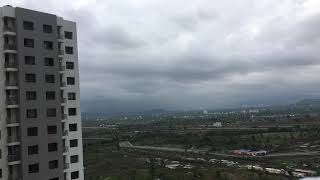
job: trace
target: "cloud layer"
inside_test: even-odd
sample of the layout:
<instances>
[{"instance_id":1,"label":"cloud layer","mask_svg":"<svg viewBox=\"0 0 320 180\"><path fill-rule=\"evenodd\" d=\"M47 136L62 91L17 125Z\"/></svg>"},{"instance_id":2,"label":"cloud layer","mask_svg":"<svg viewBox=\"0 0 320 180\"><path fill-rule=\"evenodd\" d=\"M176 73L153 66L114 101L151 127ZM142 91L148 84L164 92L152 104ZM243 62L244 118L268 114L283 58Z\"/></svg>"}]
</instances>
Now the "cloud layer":
<instances>
[{"instance_id":1,"label":"cloud layer","mask_svg":"<svg viewBox=\"0 0 320 180\"><path fill-rule=\"evenodd\" d=\"M80 59L82 103L83 111L121 112L126 111L138 111L156 108L179 109L190 109L223 107L233 105L262 103L266 104L285 103L304 98L319 97L320 93L320 80L318 76L320 68L319 49L320 41L320 2L316 0L248 0L237 2L230 0L221 1L203 0L197 0L188 2L181 0L120 0L116 1L88 0L71 1L53 0L44 1L32 0L14 0L10 1L2 0L1 5L9 4L57 14L78 23L79 55Z\"/></svg>"}]
</instances>

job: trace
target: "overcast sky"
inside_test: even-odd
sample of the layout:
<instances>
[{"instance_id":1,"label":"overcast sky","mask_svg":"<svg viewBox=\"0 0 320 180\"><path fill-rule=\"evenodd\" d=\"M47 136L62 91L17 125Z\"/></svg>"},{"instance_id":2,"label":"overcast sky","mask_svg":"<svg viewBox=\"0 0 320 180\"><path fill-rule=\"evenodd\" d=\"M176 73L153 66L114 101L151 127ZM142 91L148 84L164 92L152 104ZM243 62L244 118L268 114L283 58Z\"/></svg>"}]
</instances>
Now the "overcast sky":
<instances>
[{"instance_id":1,"label":"overcast sky","mask_svg":"<svg viewBox=\"0 0 320 180\"><path fill-rule=\"evenodd\" d=\"M78 28L78 36L81 84L82 110L87 111L94 109L107 112L139 111L157 108L174 109L188 109L215 108L246 104L269 104L286 103L305 98L320 98L320 0L312 0L190 0L71 0L0 0L1 5L9 4L52 13L77 22Z\"/></svg>"}]
</instances>

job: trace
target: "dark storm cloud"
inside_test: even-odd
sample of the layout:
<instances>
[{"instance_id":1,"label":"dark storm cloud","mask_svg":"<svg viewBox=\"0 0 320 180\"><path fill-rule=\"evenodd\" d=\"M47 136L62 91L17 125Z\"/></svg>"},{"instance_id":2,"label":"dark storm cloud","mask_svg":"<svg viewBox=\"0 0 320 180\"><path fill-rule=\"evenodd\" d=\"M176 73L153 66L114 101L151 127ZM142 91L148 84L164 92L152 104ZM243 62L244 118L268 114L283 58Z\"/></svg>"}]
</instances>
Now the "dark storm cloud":
<instances>
[{"instance_id":1,"label":"dark storm cloud","mask_svg":"<svg viewBox=\"0 0 320 180\"><path fill-rule=\"evenodd\" d=\"M180 109L207 107L221 107L230 105L290 102L299 99L319 96L320 82L318 75L320 68L319 64L320 30L320 1L314 0L297 1L291 0L266 0L256 1L248 0L237 2L229 0L223 1L204 0L200 1L131 0L107 1L82 0L76 1L62 1L67 4L63 7L56 1L16 0L0 2L4 4L10 2L16 5L56 14L77 22L79 51L82 101L83 111L104 111L109 112L136 111L157 108Z\"/></svg>"}]
</instances>

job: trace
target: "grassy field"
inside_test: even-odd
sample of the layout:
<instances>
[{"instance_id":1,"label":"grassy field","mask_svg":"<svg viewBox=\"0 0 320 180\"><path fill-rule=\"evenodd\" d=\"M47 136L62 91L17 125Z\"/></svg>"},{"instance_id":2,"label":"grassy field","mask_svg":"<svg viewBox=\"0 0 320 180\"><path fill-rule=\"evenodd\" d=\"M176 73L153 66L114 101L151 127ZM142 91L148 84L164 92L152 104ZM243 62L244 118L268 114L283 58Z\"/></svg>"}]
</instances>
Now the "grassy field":
<instances>
[{"instance_id":1,"label":"grassy field","mask_svg":"<svg viewBox=\"0 0 320 180\"><path fill-rule=\"evenodd\" d=\"M237 168L219 167L214 165L198 164L192 164L197 168L189 169L181 169L183 168L172 170L168 169L160 165L150 162L150 159L154 159L156 157L161 157L172 160L176 160L178 154L172 153L140 152L122 150L118 151L114 143L104 142L86 144L84 149L85 165L85 180L152 180L159 177L162 180L216 180L253 180L257 179L268 180L285 180L289 178L279 176L275 176L259 172L248 171L248 170Z\"/></svg>"}]
</instances>

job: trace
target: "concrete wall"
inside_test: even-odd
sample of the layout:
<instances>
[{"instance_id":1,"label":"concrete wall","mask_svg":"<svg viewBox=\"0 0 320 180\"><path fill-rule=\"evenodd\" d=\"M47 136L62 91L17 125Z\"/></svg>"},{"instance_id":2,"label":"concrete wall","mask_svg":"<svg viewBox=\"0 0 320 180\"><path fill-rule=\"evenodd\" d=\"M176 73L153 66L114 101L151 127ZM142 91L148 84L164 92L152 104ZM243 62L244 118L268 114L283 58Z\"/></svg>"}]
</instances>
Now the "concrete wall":
<instances>
[{"instance_id":1,"label":"concrete wall","mask_svg":"<svg viewBox=\"0 0 320 180\"><path fill-rule=\"evenodd\" d=\"M79 70L78 59L77 38L76 23L63 20L63 18L53 15L20 8L16 8L8 6L0 7L0 17L6 16L16 18L16 32L18 69L19 97L20 102L18 113L21 124L14 129L20 131L21 137L21 172L19 171L23 180L46 180L57 177L62 180L66 174L67 180L71 179L71 172L79 171L79 180L84 180L83 165L82 138L79 81ZM9 165L7 157L8 152L6 112L5 101L6 97L5 84L5 75L3 45L3 21L0 19L0 120L0 131L1 135L0 142L1 155L0 162L0 167L2 170L2 179L8 179L8 167ZM74 77L76 81L74 85L68 85L64 90L63 97L67 98L68 91L76 93L76 100L67 100L66 104L61 104L60 97L60 80L58 48L58 41L62 43L62 49L64 50L66 45L74 48L74 55L64 54L62 60L63 67L67 62L74 62L74 70L66 70L63 74L62 82L67 82L67 77ZM63 35L65 30L73 33L73 40L65 39L62 41L57 39L57 26L62 26L61 33ZM68 114L68 108L77 108L77 116L68 116L66 120L61 121L61 107L64 107L64 114ZM66 137L62 137L62 121L65 125L63 129L68 130L69 124L77 123L78 131L74 132L69 132ZM73 148L69 148L69 151L63 153L63 140L68 148L70 146L69 141L72 139L78 139L78 147ZM35 73L37 77L37 83L25 83L25 73ZM26 119L26 109L37 108L37 119ZM31 101L26 101L26 91L37 91L37 100L33 102ZM38 127L38 137L27 137L27 127ZM39 173L30 174L28 165L35 163L40 163L40 169ZM25 55L35 56L36 60L36 65L25 65L24 58ZM29 31L23 29L23 20L34 22L35 30ZM56 100L52 101L46 101L45 96L45 91L56 91ZM55 59L55 67L44 67L44 57L50 57ZM28 155L28 146L39 145L39 155ZM35 39L35 48L30 48L24 47L24 38ZM57 125L57 135L47 135L47 125ZM58 142L58 152L48 152L48 142ZM45 83L45 74L55 74L55 84L50 84ZM52 118L47 118L46 111L48 107L57 109L56 117ZM54 46L53 50L44 50L43 45L44 40L53 42ZM52 34L43 33L43 24L53 25L53 30ZM59 164L57 169L49 170L49 160L58 160ZM79 155L79 162L70 164L70 155ZM63 164L64 162L63 157L65 157L67 163L69 163L69 168L64 169Z\"/></svg>"},{"instance_id":2,"label":"concrete wall","mask_svg":"<svg viewBox=\"0 0 320 180\"><path fill-rule=\"evenodd\" d=\"M7 151L7 140L6 117L5 98L6 100L5 83L5 73L4 62L3 44L4 40L2 35L3 33L3 21L0 21L0 35L1 33L0 40L0 131L1 135L0 142L1 155L0 162L0 169L2 169L2 179L8 179L8 173L7 156L8 152ZM4 7L0 8L0 17L3 18L4 11Z\"/></svg>"},{"instance_id":3,"label":"concrete wall","mask_svg":"<svg viewBox=\"0 0 320 180\"><path fill-rule=\"evenodd\" d=\"M20 109L21 131L21 144L22 160L23 180L32 180L39 179L43 180L58 177L62 180L63 176L62 141L61 115L60 88L58 60L57 24L57 17L54 15L33 11L21 8L16 8L17 36L18 57L19 65L19 69ZM25 73L36 73L37 83L29 83L25 82ZM26 114L26 110L32 108L37 108L37 119L27 119ZM26 91L37 91L37 101L26 101ZM38 137L27 137L27 127L38 127ZM39 154L30 156L28 153L28 146L32 145L39 145ZM29 56L35 56L36 61L36 65L24 65L24 56ZM40 169L39 173L28 173L29 169L29 164L40 163ZM56 91L56 100L52 101L47 101L45 98L46 91ZM55 62L55 67L48 67L44 66L44 58L46 57L54 58ZM56 135L47 135L47 125L56 125L58 131ZM24 30L23 25L23 21L29 21L34 23L34 31ZM24 38L34 39L35 43L35 47L33 48L24 47ZM51 84L45 83L45 74L55 74L55 83ZM48 143L52 142L58 143L58 152L48 152ZM47 108L56 108L56 117L52 118L48 118L46 114ZM43 24L52 25L53 31L51 34L43 33ZM46 50L43 46L43 41L53 41L53 50ZM59 164L57 169L49 169L49 160L58 160Z\"/></svg>"},{"instance_id":4,"label":"concrete wall","mask_svg":"<svg viewBox=\"0 0 320 180\"><path fill-rule=\"evenodd\" d=\"M69 169L65 170L69 179L70 177L70 173L74 171L79 171L79 176L80 174L79 180L84 180L83 167L83 161L82 138L82 132L80 104L80 98L79 75L78 55L77 38L77 34L76 23L69 21L64 20L63 23L62 31L68 31L73 33L73 39L71 40L65 38L63 44L63 50L65 46L73 47L74 51L74 55L65 54L63 59L65 64L66 61L74 62L74 70L66 70L64 77L64 81L68 77L75 77L75 85L70 85L66 87L65 94L66 98L68 92L76 92L76 100L71 101L67 101L65 112L68 112L68 108L77 108L77 116L68 116L66 125L66 129L68 129L68 124L77 123L78 130L75 132L69 132L69 133L66 139L66 146L70 147L69 142L72 139L78 139L78 148L69 148L69 153L66 155L67 163L70 163L70 156L75 155L79 155L79 162L77 163L70 164Z\"/></svg>"}]
</instances>

